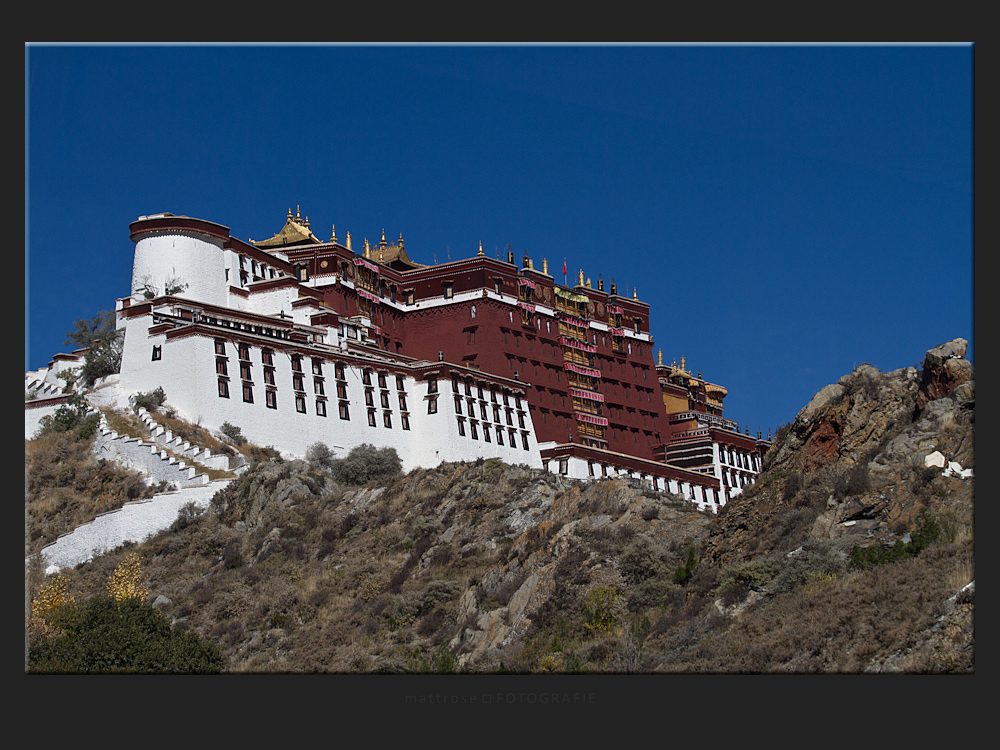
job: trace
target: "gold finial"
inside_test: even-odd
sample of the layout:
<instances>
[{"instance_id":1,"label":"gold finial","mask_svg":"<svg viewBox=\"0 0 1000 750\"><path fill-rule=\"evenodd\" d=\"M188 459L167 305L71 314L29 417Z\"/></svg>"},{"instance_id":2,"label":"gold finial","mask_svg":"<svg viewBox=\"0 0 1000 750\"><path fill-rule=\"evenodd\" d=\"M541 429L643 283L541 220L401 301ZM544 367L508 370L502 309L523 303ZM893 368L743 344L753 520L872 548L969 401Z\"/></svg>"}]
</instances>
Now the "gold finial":
<instances>
[{"instance_id":1,"label":"gold finial","mask_svg":"<svg viewBox=\"0 0 1000 750\"><path fill-rule=\"evenodd\" d=\"M548 263L546 258L543 258L543 266L542 270L544 274L548 275Z\"/></svg>"},{"instance_id":2,"label":"gold finial","mask_svg":"<svg viewBox=\"0 0 1000 750\"><path fill-rule=\"evenodd\" d=\"M385 247L386 245L385 232L384 227L382 230L380 243L380 247Z\"/></svg>"},{"instance_id":3,"label":"gold finial","mask_svg":"<svg viewBox=\"0 0 1000 750\"><path fill-rule=\"evenodd\" d=\"M587 288L591 288L591 279L588 277L586 280L586 286Z\"/></svg>"},{"instance_id":4,"label":"gold finial","mask_svg":"<svg viewBox=\"0 0 1000 750\"><path fill-rule=\"evenodd\" d=\"M403 239L402 234L400 231L398 242L399 247L402 248L404 243L403 244Z\"/></svg>"},{"instance_id":5,"label":"gold finial","mask_svg":"<svg viewBox=\"0 0 1000 750\"><path fill-rule=\"evenodd\" d=\"M479 242L478 256L484 256L481 239Z\"/></svg>"},{"instance_id":6,"label":"gold finial","mask_svg":"<svg viewBox=\"0 0 1000 750\"><path fill-rule=\"evenodd\" d=\"M578 279L578 285L582 287L583 285L584 287L584 275L582 269L579 270Z\"/></svg>"},{"instance_id":7,"label":"gold finial","mask_svg":"<svg viewBox=\"0 0 1000 750\"><path fill-rule=\"evenodd\" d=\"M332 225L331 233L331 237L330 241L332 242L336 242L337 240L335 230L335 225Z\"/></svg>"},{"instance_id":8,"label":"gold finial","mask_svg":"<svg viewBox=\"0 0 1000 750\"><path fill-rule=\"evenodd\" d=\"M681 370L686 372L686 357L682 355L681 362Z\"/></svg>"},{"instance_id":9,"label":"gold finial","mask_svg":"<svg viewBox=\"0 0 1000 750\"><path fill-rule=\"evenodd\" d=\"M296 214L295 218L298 223L300 220L300 208L297 204Z\"/></svg>"},{"instance_id":10,"label":"gold finial","mask_svg":"<svg viewBox=\"0 0 1000 750\"><path fill-rule=\"evenodd\" d=\"M292 213L290 207L289 208L287 214L287 220L291 220L293 217L292 218Z\"/></svg>"},{"instance_id":11,"label":"gold finial","mask_svg":"<svg viewBox=\"0 0 1000 750\"><path fill-rule=\"evenodd\" d=\"M381 264L384 260L384 244L382 244L379 248L379 257L378 259Z\"/></svg>"},{"instance_id":12,"label":"gold finial","mask_svg":"<svg viewBox=\"0 0 1000 750\"><path fill-rule=\"evenodd\" d=\"M350 250L352 249L351 236L349 230L346 234L346 249Z\"/></svg>"},{"instance_id":13,"label":"gold finial","mask_svg":"<svg viewBox=\"0 0 1000 750\"><path fill-rule=\"evenodd\" d=\"M663 360L662 349L658 349L658 366L662 367L663 365Z\"/></svg>"},{"instance_id":14,"label":"gold finial","mask_svg":"<svg viewBox=\"0 0 1000 750\"><path fill-rule=\"evenodd\" d=\"M309 228L309 220L307 215L304 219L304 226L307 228Z\"/></svg>"},{"instance_id":15,"label":"gold finial","mask_svg":"<svg viewBox=\"0 0 1000 750\"><path fill-rule=\"evenodd\" d=\"M604 283L603 278L601 274L599 274L598 286L598 290L603 292L604 290Z\"/></svg>"},{"instance_id":16,"label":"gold finial","mask_svg":"<svg viewBox=\"0 0 1000 750\"><path fill-rule=\"evenodd\" d=\"M363 257L368 258L370 257L370 244L367 238L365 236L363 247Z\"/></svg>"},{"instance_id":17,"label":"gold finial","mask_svg":"<svg viewBox=\"0 0 1000 750\"><path fill-rule=\"evenodd\" d=\"M637 297L637 291L634 287L633 294L633 299L635 300L639 299Z\"/></svg>"}]
</instances>

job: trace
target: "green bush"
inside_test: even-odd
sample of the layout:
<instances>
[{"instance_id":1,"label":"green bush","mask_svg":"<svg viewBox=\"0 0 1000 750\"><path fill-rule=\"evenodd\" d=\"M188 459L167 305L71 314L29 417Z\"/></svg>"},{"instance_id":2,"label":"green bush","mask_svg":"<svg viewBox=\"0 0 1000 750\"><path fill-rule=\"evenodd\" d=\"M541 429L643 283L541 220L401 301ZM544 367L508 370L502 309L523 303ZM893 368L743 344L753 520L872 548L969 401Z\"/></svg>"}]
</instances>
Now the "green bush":
<instances>
[{"instance_id":1,"label":"green bush","mask_svg":"<svg viewBox=\"0 0 1000 750\"><path fill-rule=\"evenodd\" d=\"M688 548L686 560L684 565L677 568L674 573L673 577L673 581L680 585L685 585L691 580L697 563L697 554L695 548L692 546Z\"/></svg>"},{"instance_id":2,"label":"green bush","mask_svg":"<svg viewBox=\"0 0 1000 750\"><path fill-rule=\"evenodd\" d=\"M379 449L370 444L365 443L352 449L345 458L331 460L331 466L335 479L346 484L355 485L361 485L373 480L378 480L401 474L402 462L394 448L387 447Z\"/></svg>"},{"instance_id":3,"label":"green bush","mask_svg":"<svg viewBox=\"0 0 1000 750\"><path fill-rule=\"evenodd\" d=\"M906 544L902 539L898 540L890 547L875 545L868 547L853 546L848 567L859 569L915 557L928 547L938 542L942 537L942 530L933 514L925 507L918 516L916 528L910 532L911 541Z\"/></svg>"},{"instance_id":4,"label":"green bush","mask_svg":"<svg viewBox=\"0 0 1000 750\"><path fill-rule=\"evenodd\" d=\"M148 603L134 598L117 602L105 595L93 597L83 604L68 603L54 610L46 619L58 634L31 644L29 651L29 673L217 673L224 669L224 659L216 647L191 632L171 629L169 622Z\"/></svg>"},{"instance_id":5,"label":"green bush","mask_svg":"<svg viewBox=\"0 0 1000 750\"><path fill-rule=\"evenodd\" d=\"M53 414L44 416L40 421L34 438L39 438L51 433L71 433L74 439L78 441L89 441L95 434L100 421L100 415L96 413L89 413L89 406L82 396L74 394L69 397L67 402L59 407Z\"/></svg>"}]
</instances>

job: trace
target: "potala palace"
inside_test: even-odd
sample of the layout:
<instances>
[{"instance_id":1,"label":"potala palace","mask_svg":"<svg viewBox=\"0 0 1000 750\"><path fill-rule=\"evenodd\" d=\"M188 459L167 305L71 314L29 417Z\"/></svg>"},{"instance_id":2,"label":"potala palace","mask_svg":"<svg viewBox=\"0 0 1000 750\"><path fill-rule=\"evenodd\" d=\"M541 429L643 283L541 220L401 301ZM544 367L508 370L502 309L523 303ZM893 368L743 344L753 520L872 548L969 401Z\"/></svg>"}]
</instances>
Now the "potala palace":
<instances>
[{"instance_id":1,"label":"potala palace","mask_svg":"<svg viewBox=\"0 0 1000 750\"><path fill-rule=\"evenodd\" d=\"M241 240L219 223L166 213L140 217L128 227L135 246L131 293L116 302L117 327L124 332L124 351L112 401L126 409L132 396L162 388L177 416L215 430L228 421L251 441L297 457L319 441L341 456L363 443L395 448L405 469L494 457L583 479L627 475L685 497L704 509L717 510L754 480L770 442L722 416L726 389L688 371L685 358L665 366L650 337L650 305L599 280L595 288L580 270L575 286L558 285L544 260L539 269L530 257L496 259L483 254L435 265L416 264L408 255L402 239L353 248L350 234L319 240L299 213L289 210L281 231L264 241ZM40 397L26 404L26 437L30 437L28 412L58 401L62 370L78 365L83 352L55 356L48 367L25 376Z\"/></svg>"}]
</instances>

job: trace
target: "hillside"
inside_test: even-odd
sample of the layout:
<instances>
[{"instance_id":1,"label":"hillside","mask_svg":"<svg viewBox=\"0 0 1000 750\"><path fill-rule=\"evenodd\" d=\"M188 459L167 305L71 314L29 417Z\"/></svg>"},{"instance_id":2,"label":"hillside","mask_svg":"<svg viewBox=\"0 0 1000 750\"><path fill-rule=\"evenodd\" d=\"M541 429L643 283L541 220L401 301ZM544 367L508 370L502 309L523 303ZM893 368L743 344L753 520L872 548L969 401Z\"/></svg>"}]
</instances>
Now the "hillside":
<instances>
[{"instance_id":1,"label":"hillside","mask_svg":"<svg viewBox=\"0 0 1000 750\"><path fill-rule=\"evenodd\" d=\"M822 390L777 435L757 484L712 516L677 498L622 479L582 482L493 460L439 466L357 484L346 482L342 466L318 453L313 461L260 460L216 496L207 510L187 509L171 529L140 545L107 553L65 574L77 600L98 593L127 552L138 552L150 602L178 630L193 632L216 646L232 672L700 672L973 672L974 661L973 487L974 379L962 339L927 352L922 367L882 373L866 364ZM956 465L932 465L937 452Z\"/></svg>"}]
</instances>

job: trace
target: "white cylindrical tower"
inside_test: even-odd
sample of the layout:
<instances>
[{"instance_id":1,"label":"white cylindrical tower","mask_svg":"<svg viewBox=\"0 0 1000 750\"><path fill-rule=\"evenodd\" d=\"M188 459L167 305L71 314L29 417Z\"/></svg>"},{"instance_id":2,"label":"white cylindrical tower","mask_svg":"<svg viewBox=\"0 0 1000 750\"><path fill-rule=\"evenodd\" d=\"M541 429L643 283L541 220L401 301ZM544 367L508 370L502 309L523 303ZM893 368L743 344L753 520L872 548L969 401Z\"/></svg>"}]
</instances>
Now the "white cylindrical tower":
<instances>
[{"instance_id":1,"label":"white cylindrical tower","mask_svg":"<svg viewBox=\"0 0 1000 750\"><path fill-rule=\"evenodd\" d=\"M131 240L136 244L133 267L131 295L137 301L168 295L178 296L218 305L226 305L227 291L224 245L229 238L229 228L212 222L164 213L141 217L130 225Z\"/></svg>"}]
</instances>

